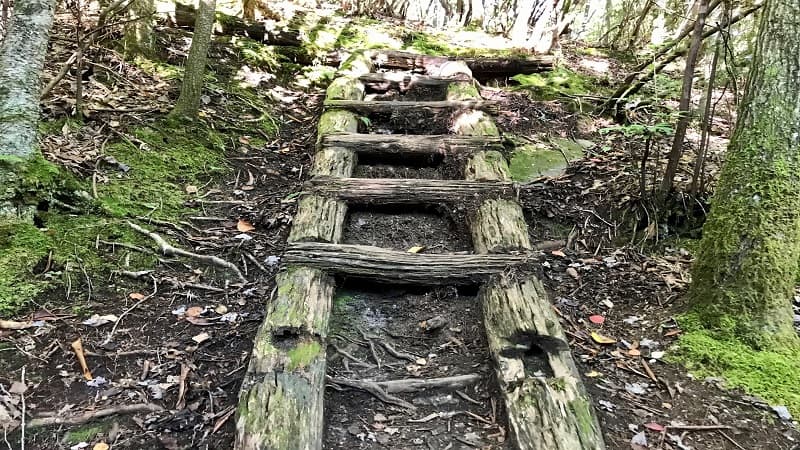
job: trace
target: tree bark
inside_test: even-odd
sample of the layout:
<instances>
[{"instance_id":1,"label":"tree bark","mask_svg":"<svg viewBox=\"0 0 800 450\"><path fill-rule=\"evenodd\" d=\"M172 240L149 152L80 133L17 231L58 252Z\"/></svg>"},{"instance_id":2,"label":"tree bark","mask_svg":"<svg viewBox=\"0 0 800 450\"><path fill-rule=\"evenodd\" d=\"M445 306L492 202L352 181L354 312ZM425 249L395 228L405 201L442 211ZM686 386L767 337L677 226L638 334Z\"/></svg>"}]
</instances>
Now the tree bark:
<instances>
[{"instance_id":1,"label":"tree bark","mask_svg":"<svg viewBox=\"0 0 800 450\"><path fill-rule=\"evenodd\" d=\"M445 202L458 202L473 201L488 198L513 198L515 194L515 185L509 182L483 182L459 180L392 179L339 178L325 177L315 177L307 183L305 190L310 193L331 197L350 202L361 204L379 203L388 204L415 204Z\"/></svg>"},{"instance_id":2,"label":"tree bark","mask_svg":"<svg viewBox=\"0 0 800 450\"><path fill-rule=\"evenodd\" d=\"M693 271L693 281L689 293L692 314L707 328L747 342L757 348L784 342L798 343L793 324L792 301L800 256L800 128L800 62L800 21L800 5L797 1L777 0L767 2L763 13L748 84L720 178L710 215L703 229L703 236Z\"/></svg>"},{"instance_id":3,"label":"tree bark","mask_svg":"<svg viewBox=\"0 0 800 450\"><path fill-rule=\"evenodd\" d=\"M466 136L444 135L377 135L348 133L346 134L330 134L323 136L321 141L324 146L336 146L350 149L359 154L380 155L392 155L403 154L428 156L429 155L466 155L482 150L503 151L502 138L495 136Z\"/></svg>"},{"instance_id":4,"label":"tree bark","mask_svg":"<svg viewBox=\"0 0 800 450\"><path fill-rule=\"evenodd\" d=\"M0 49L0 222L21 220L32 221L33 207L22 207L16 202L19 179L15 172L18 164L28 162L38 154L37 143L37 125L39 118L39 99L41 88L39 80L42 71L56 4L55 0L17 0L10 23Z\"/></svg>"},{"instance_id":5,"label":"tree bark","mask_svg":"<svg viewBox=\"0 0 800 450\"><path fill-rule=\"evenodd\" d=\"M248 19L244 20L238 17L220 13L216 14L218 28L217 26L214 31L217 35L242 36L270 45L301 46L300 30L294 26L274 27L262 22L254 22ZM197 19L197 11L194 6L176 2L173 20L177 26L193 29Z\"/></svg>"},{"instance_id":6,"label":"tree bark","mask_svg":"<svg viewBox=\"0 0 800 450\"><path fill-rule=\"evenodd\" d=\"M196 117L199 110L208 51L211 42L213 25L215 18L216 0L200 0L200 5L191 45L185 68L184 77L180 95L171 114L173 116Z\"/></svg>"},{"instance_id":7,"label":"tree bark","mask_svg":"<svg viewBox=\"0 0 800 450\"><path fill-rule=\"evenodd\" d=\"M710 0L700 0L697 17L694 26L694 33L692 43L686 59L682 88L678 111L679 118L675 128L675 134L671 150L669 154L664 176L660 188L662 200L672 188L673 182L683 151L684 140L691 116L690 111L691 96L696 62L703 39L703 29Z\"/></svg>"},{"instance_id":8,"label":"tree bark","mask_svg":"<svg viewBox=\"0 0 800 450\"><path fill-rule=\"evenodd\" d=\"M41 87L39 81L43 66L56 4L55 0L18 0L13 10L10 26L0 49L0 155L28 158L36 153L37 124L39 117L39 94Z\"/></svg>"}]
</instances>

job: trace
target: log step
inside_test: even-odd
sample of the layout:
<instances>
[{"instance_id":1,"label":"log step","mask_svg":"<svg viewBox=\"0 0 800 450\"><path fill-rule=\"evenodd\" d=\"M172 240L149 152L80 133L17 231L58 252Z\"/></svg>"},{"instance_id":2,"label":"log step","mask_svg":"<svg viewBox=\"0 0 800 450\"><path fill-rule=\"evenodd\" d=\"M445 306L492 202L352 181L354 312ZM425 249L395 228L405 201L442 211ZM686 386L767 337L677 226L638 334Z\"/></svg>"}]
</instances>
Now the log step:
<instances>
[{"instance_id":1,"label":"log step","mask_svg":"<svg viewBox=\"0 0 800 450\"><path fill-rule=\"evenodd\" d=\"M336 178L330 177L315 177L307 183L307 193L331 197L350 202L364 204L380 203L387 204L424 204L442 202L459 202L489 198L516 198L516 184L509 182L484 182L460 180L395 179Z\"/></svg>"},{"instance_id":2,"label":"log step","mask_svg":"<svg viewBox=\"0 0 800 450\"><path fill-rule=\"evenodd\" d=\"M471 284L484 281L492 275L501 273L512 267L524 266L532 260L532 256L527 254L515 255L500 254L490 255L458 254L417 254L371 246L342 244L316 243L290 243L284 255L284 263L289 266L305 266L335 273L381 281L407 283L419 283L428 285L457 284Z\"/></svg>"},{"instance_id":3,"label":"log step","mask_svg":"<svg viewBox=\"0 0 800 450\"><path fill-rule=\"evenodd\" d=\"M328 110L335 109L343 109L353 111L363 115L387 113L412 114L423 112L431 112L477 110L483 111L492 114L497 114L499 109L496 101L477 100L447 101L425 101L421 102L411 101L367 101L345 100L326 100L324 104Z\"/></svg>"},{"instance_id":4,"label":"log step","mask_svg":"<svg viewBox=\"0 0 800 450\"><path fill-rule=\"evenodd\" d=\"M529 56L522 58L466 58L433 56L393 50L371 50L370 54L376 66L383 68L408 70L423 69L429 72L435 72L435 69L450 61L463 61L471 70L476 78L489 78L501 76L512 76L518 74L527 74L545 71L552 69L554 58L550 55Z\"/></svg>"},{"instance_id":5,"label":"log step","mask_svg":"<svg viewBox=\"0 0 800 450\"><path fill-rule=\"evenodd\" d=\"M403 73L389 72L383 73L370 73L359 77L360 81L366 86L372 90L377 91L386 91L392 89L398 89L405 92L413 87L442 88L454 82L471 81L471 77L462 76L450 77L415 75L411 75Z\"/></svg>"},{"instance_id":6,"label":"log step","mask_svg":"<svg viewBox=\"0 0 800 450\"><path fill-rule=\"evenodd\" d=\"M348 149L360 154L378 155L395 154L423 155L438 154L444 155L469 154L483 150L503 150L502 139L495 136L466 136L444 135L380 135L349 133L343 134L329 134L322 137L321 142L323 147L339 147Z\"/></svg>"}]
</instances>

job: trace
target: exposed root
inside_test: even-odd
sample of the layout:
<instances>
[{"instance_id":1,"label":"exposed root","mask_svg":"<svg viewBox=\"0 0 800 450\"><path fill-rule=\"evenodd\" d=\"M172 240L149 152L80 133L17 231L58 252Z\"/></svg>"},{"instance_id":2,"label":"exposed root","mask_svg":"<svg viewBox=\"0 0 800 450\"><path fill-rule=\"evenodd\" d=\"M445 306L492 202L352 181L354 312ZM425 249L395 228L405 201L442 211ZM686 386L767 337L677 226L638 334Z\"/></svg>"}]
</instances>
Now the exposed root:
<instances>
[{"instance_id":1,"label":"exposed root","mask_svg":"<svg viewBox=\"0 0 800 450\"><path fill-rule=\"evenodd\" d=\"M377 383L373 381L366 381L341 378L336 378L326 375L326 379L331 383L355 388L369 393L382 402L402 407L413 411L417 409L414 405L399 398L389 394Z\"/></svg>"}]
</instances>

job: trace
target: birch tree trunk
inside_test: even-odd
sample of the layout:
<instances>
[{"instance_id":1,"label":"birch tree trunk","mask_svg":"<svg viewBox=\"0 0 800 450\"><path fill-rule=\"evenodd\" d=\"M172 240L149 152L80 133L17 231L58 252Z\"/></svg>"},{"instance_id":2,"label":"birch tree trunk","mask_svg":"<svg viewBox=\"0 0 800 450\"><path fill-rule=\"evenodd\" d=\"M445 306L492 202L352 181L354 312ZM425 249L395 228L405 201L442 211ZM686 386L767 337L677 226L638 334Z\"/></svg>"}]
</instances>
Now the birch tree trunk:
<instances>
[{"instance_id":1,"label":"birch tree trunk","mask_svg":"<svg viewBox=\"0 0 800 450\"><path fill-rule=\"evenodd\" d=\"M180 95L170 116L196 117L199 109L208 51L210 46L215 18L216 0L200 0L192 41L185 68L184 77Z\"/></svg>"},{"instance_id":2,"label":"birch tree trunk","mask_svg":"<svg viewBox=\"0 0 800 450\"><path fill-rule=\"evenodd\" d=\"M17 163L32 159L38 152L36 143L39 114L40 75L42 71L56 4L56 0L17 0L13 12L9 28L0 48L0 221L17 218L18 210L14 204L16 179L13 168Z\"/></svg>"},{"instance_id":3,"label":"birch tree trunk","mask_svg":"<svg viewBox=\"0 0 800 450\"><path fill-rule=\"evenodd\" d=\"M797 336L793 326L792 301L800 256L800 91L797 87L800 83L800 2L796 0L767 1L763 13L749 80L719 182L709 218L703 229L703 236L693 270L693 281L689 293L692 312L706 328L743 340L757 348L789 343L797 344Z\"/></svg>"}]
</instances>

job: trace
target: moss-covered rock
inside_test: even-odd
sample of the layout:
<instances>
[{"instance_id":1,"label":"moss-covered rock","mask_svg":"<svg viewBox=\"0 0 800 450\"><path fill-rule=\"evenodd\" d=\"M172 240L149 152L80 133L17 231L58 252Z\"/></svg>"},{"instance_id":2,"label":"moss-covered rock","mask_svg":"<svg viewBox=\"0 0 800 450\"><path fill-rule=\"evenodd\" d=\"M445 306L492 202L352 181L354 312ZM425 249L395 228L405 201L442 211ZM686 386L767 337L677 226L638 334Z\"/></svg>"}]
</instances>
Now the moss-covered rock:
<instances>
[{"instance_id":1,"label":"moss-covered rock","mask_svg":"<svg viewBox=\"0 0 800 450\"><path fill-rule=\"evenodd\" d=\"M583 147L573 141L562 139L551 139L552 145L548 146L541 144L532 145L530 144L517 147L512 154L510 164L510 171L511 177L514 181L523 182L546 176L557 176L563 173L568 166L568 162L583 157Z\"/></svg>"}]
</instances>

